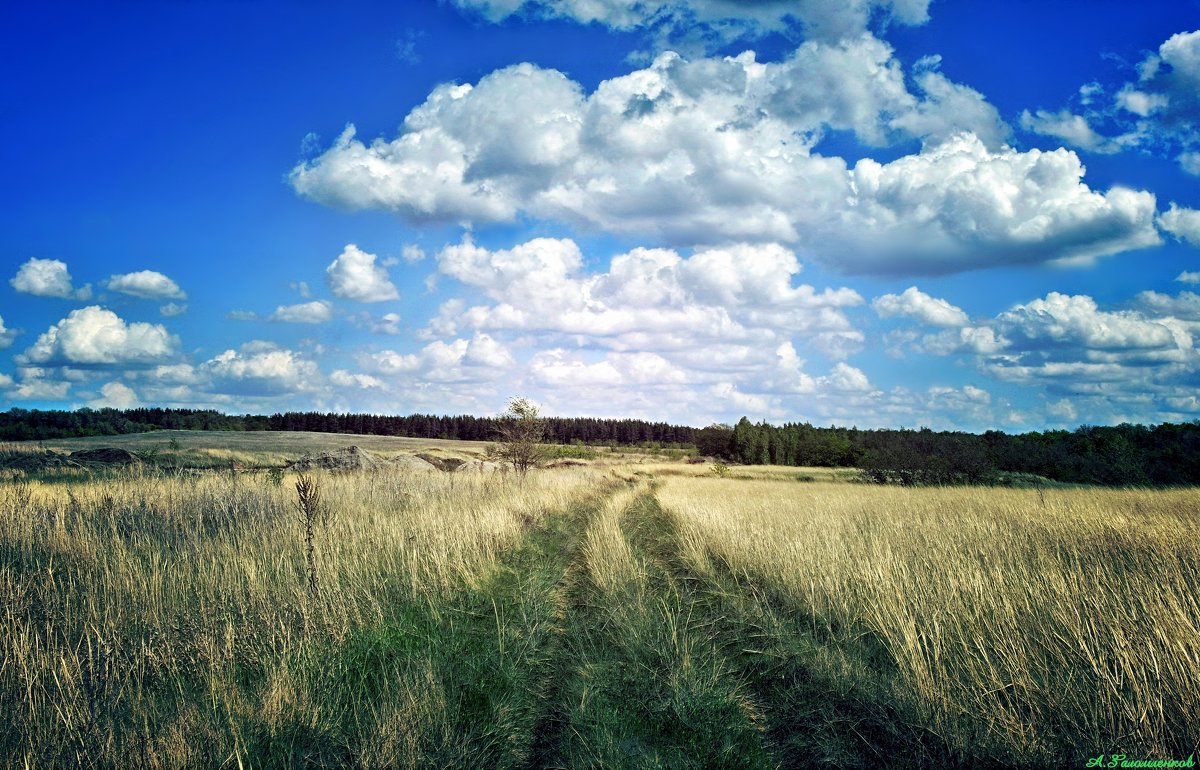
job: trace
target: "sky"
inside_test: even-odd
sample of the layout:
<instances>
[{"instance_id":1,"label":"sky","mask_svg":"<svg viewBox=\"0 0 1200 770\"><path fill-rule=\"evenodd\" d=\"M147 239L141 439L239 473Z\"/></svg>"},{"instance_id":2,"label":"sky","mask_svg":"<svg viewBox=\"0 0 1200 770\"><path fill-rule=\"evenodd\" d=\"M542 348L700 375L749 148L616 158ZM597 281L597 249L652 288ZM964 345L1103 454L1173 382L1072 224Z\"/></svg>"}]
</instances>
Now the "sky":
<instances>
[{"instance_id":1,"label":"sky","mask_svg":"<svg viewBox=\"0 0 1200 770\"><path fill-rule=\"evenodd\" d=\"M699 426L736 420L969 430L1041 430L1091 424L1183 422L1200 415L1200 0L986 2L939 0L413 0L390 3L184 2L22 3L6 9L0 35L0 325L0 406L30 408L169 406L262 414L290 410L496 415L513 395L529 397L552 415L638 418Z\"/></svg>"}]
</instances>

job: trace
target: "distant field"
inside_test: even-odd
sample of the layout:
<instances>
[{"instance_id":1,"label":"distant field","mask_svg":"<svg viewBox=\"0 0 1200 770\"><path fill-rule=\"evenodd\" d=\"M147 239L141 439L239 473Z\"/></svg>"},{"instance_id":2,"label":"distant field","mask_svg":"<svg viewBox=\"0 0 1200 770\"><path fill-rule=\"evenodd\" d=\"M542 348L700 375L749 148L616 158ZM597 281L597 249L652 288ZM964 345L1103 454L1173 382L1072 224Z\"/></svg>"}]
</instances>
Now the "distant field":
<instances>
[{"instance_id":1,"label":"distant field","mask_svg":"<svg viewBox=\"0 0 1200 770\"><path fill-rule=\"evenodd\" d=\"M194 467L223 467L233 460L248 467L278 467L307 453L327 452L352 446L389 456L427 452L449 457L478 458L485 454L491 442L312 432L204 431L163 430L144 433L35 441L0 444L0 449L42 448L64 452L103 447L119 447L142 454L152 454L156 460ZM626 446L612 451L606 447L594 448L597 459L606 462L662 462L655 452Z\"/></svg>"},{"instance_id":2,"label":"distant field","mask_svg":"<svg viewBox=\"0 0 1200 770\"><path fill-rule=\"evenodd\" d=\"M292 474L144 474L136 470L60 483L17 477L0 482L0 754L14 767L469 767L532 768L1081 767L1098 754L1185 760L1200 742L1200 490L904 488L854 484L844 470L728 467L603 454L588 464L532 472L523 483L506 474L318 473L322 517L315 536L317 590L310 591ZM62 450L101 445L270 462L354 444L386 455L432 450L472 457L483 444L323 434L160 433L43 443Z\"/></svg>"},{"instance_id":3,"label":"distant field","mask_svg":"<svg viewBox=\"0 0 1200 770\"><path fill-rule=\"evenodd\" d=\"M481 455L486 449L488 443L384 436L306 432L171 431L50 440L36 442L20 442L9 446L34 445L57 451L71 451L101 447L117 447L140 453L157 453L160 459L177 459L184 464L199 466L227 464L231 459L250 466L279 466L304 454L336 450L354 445L383 454L413 453L432 450L456 456L473 457Z\"/></svg>"}]
</instances>

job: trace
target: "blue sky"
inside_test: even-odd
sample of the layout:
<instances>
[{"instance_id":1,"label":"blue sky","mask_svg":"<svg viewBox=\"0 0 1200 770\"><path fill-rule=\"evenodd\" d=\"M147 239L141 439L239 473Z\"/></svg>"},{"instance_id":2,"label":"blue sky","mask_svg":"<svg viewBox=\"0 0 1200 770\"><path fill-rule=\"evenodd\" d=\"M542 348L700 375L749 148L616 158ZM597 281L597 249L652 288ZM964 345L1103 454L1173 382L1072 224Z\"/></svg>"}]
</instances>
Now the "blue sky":
<instances>
[{"instance_id":1,"label":"blue sky","mask_svg":"<svg viewBox=\"0 0 1200 770\"><path fill-rule=\"evenodd\" d=\"M0 163L6 171L0 217L0 401L25 408L161 405L262 413L291 409L492 414L512 395L531 396L551 414L638 417L699 425L739 418L882 426L1020 430L1120 422L1190 421L1200 416L1200 1L951 3L922 0L760 0L415 0L403 3L216 3L26 4L9 11L0 34Z\"/></svg>"}]
</instances>

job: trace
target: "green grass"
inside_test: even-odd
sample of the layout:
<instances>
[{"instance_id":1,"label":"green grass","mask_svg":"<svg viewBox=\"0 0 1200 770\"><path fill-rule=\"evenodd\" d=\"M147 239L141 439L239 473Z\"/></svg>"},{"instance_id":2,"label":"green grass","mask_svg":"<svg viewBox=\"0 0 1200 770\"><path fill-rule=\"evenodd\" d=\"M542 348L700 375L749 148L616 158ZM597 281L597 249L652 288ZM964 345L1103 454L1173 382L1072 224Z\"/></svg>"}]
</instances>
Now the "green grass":
<instances>
[{"instance_id":1,"label":"green grass","mask_svg":"<svg viewBox=\"0 0 1200 770\"><path fill-rule=\"evenodd\" d=\"M556 768L1073 767L1100 753L1183 760L1200 739L1198 492L986 489L902 490L851 484L827 471L739 467L722 480L702 466L658 462L536 470L524 482L498 475L376 473L317 475L329 520L315 532L319 591L310 593L292 475L175 474L135 469L48 479L0 480L0 756L16 767L453 767ZM179 439L181 453L222 449L207 437ZM269 450L238 443L225 449L263 458ZM280 449L301 454L330 444Z\"/></svg>"}]
</instances>

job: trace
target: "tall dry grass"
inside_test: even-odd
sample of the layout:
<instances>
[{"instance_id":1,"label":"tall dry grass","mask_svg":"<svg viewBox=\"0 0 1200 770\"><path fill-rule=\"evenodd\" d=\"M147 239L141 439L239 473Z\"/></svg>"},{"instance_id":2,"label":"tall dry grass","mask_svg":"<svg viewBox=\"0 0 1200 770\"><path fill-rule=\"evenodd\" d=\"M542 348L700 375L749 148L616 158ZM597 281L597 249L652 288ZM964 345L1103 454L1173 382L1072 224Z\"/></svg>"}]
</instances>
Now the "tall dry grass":
<instances>
[{"instance_id":1,"label":"tall dry grass","mask_svg":"<svg viewBox=\"0 0 1200 770\"><path fill-rule=\"evenodd\" d=\"M58 485L14 480L0 484L0 751L14 765L49 767L131 766L166 767L236 765L251 757L282 757L287 762L338 764L337 742L328 739L354 728L367 737L356 757L375 757L377 767L417 755L421 731L436 732L447 708L434 666L414 636L412 662L384 667L380 684L347 679L375 653L363 629L396 629L411 607L414 627L443 611L446 598L486 580L500 553L515 546L545 512L561 510L594 485L587 472L532 475L520 486L498 476L388 473L318 477L329 522L315 533L320 592L311 597L307 589L304 549L290 482L226 474L194 476L131 472L117 478ZM388 688L387 707L352 700ZM344 660L328 656L349 649Z\"/></svg>"},{"instance_id":2,"label":"tall dry grass","mask_svg":"<svg viewBox=\"0 0 1200 770\"><path fill-rule=\"evenodd\" d=\"M1200 491L925 489L671 478L660 489L660 502L677 516L685 557L702 575L730 574L785 615L810 626L813 638L881 647L895 672L893 696L916 721L914 729L931 731L963 754L1021 766L1049 766L1103 753L1186 758L1200 741Z\"/></svg>"}]
</instances>

